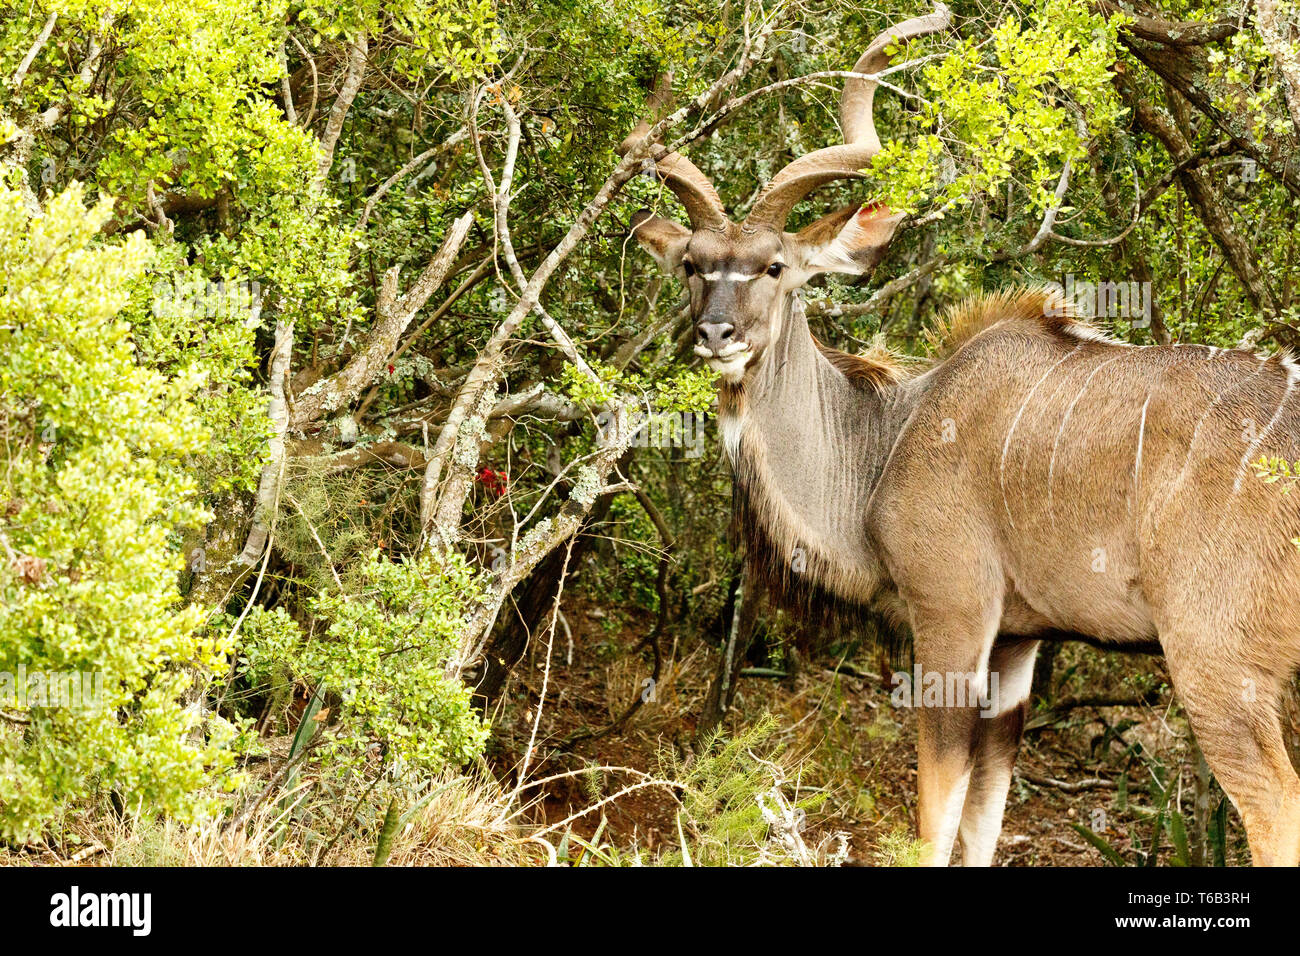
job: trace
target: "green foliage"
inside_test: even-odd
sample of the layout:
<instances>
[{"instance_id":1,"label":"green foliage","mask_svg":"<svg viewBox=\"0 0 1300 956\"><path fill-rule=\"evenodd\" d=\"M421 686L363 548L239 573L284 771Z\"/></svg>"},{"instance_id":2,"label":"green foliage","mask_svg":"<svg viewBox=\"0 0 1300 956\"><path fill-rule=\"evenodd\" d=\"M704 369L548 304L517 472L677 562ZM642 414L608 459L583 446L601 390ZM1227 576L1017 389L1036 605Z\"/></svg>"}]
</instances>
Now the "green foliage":
<instances>
[{"instance_id":1,"label":"green foliage","mask_svg":"<svg viewBox=\"0 0 1300 956\"><path fill-rule=\"evenodd\" d=\"M568 363L561 369L561 385L566 395L576 403L592 406L612 404L619 392L639 393L652 409L667 412L703 412L712 405L716 392L717 373L706 367L695 369L679 366L666 369L653 379L596 362L590 364L600 381L596 383Z\"/></svg>"},{"instance_id":2,"label":"green foliage","mask_svg":"<svg viewBox=\"0 0 1300 956\"><path fill-rule=\"evenodd\" d=\"M775 738L779 726L775 718L768 713L726 740L718 731L701 743L701 754L688 766L682 766L675 753L662 753L663 777L680 780L684 786L679 824L681 847L662 862L705 866L744 865L781 859L782 851L769 845L770 829L763 813L764 801L785 783L782 748ZM801 821L824 800L823 794L794 800L793 807Z\"/></svg>"},{"instance_id":3,"label":"green foliage","mask_svg":"<svg viewBox=\"0 0 1300 956\"><path fill-rule=\"evenodd\" d=\"M1268 485L1282 482L1280 489L1281 494L1286 495L1291 492L1296 481L1300 480L1300 461L1292 462L1278 456L1262 456L1251 464L1258 478ZM1300 534L1290 538L1294 546L1300 551Z\"/></svg>"},{"instance_id":4,"label":"green foliage","mask_svg":"<svg viewBox=\"0 0 1300 956\"><path fill-rule=\"evenodd\" d=\"M1179 802L1178 781L1158 756L1148 759L1149 780L1147 792L1152 802L1150 807L1131 806L1128 799L1127 774L1122 776L1115 806L1116 813L1130 817L1127 849L1086 825L1072 821L1070 826L1103 856L1106 862L1115 866L1155 867L1161 863L1164 849L1163 863L1174 868L1192 866L1192 855L1184 812ZM1205 838L1209 864L1216 866L1226 866L1227 824L1227 797L1223 795L1209 820ZM1167 833L1169 841L1167 851L1164 839ZM1149 832L1142 832L1149 825Z\"/></svg>"},{"instance_id":5,"label":"green foliage","mask_svg":"<svg viewBox=\"0 0 1300 956\"><path fill-rule=\"evenodd\" d=\"M314 47L327 40L351 39L361 32L376 33L386 25L394 29L400 39L394 52L391 68L407 82L415 84L444 72L454 79L481 74L486 66L496 62L495 11L490 0L451 2L447 0L399 0L393 3L374 0L350 0L322 3L315 0L306 0L297 11L299 23L310 31L309 40Z\"/></svg>"},{"instance_id":6,"label":"green foliage","mask_svg":"<svg viewBox=\"0 0 1300 956\"><path fill-rule=\"evenodd\" d=\"M509 219L520 266L531 273L615 166L615 147L646 111L651 77L670 71L679 105L731 69L755 8L684 0L540 0L536 3L348 0L41 0L0 5L0 226L5 258L1 411L4 443L2 663L104 672L111 701L101 720L0 706L0 735L7 834L29 835L90 795L116 789L125 802L194 815L204 786L229 783L232 722L266 714L257 731L325 741L306 756L325 763L340 794L381 767L412 778L479 753L487 729L467 710L465 688L442 677L458 619L481 592L469 564L551 520L552 452L573 463L593 448L592 428L535 414L471 425L494 439L482 463L507 480L476 485L465 519L465 562L437 567L406 556L418 546L421 466L446 407L498 322L506 279L464 115L477 83L487 84L477 118L484 160L498 178L505 139L501 105L509 101L523 128ZM895 50L895 63L920 58L875 97L884 148L861 181L816 190L794 216L805 222L843 204L881 198L900 209L943 214L899 235L870 282L829 281L815 291L835 302L862 304L885 284L943 256L943 265L868 309L813 316L820 340L854 352L876 340L913 354L932 315L977 290L1061 278L1149 281L1163 328L1117 319L1113 332L1132 341L1182 340L1234 346L1270 307L1266 346L1299 344L1293 287L1299 205L1263 165L1249 178L1236 151L1199 167L1276 302L1260 301L1177 176L1168 149L1121 108L1117 86L1180 125L1194 153L1227 136L1117 41L1124 16L1100 17L1086 0L1017 0L996 9L954 1L956 28ZM551 279L542 299L599 374L595 385L538 343L546 334L531 315L506 354L509 392L550 385L593 412L629 393L649 415L704 413L713 405L715 374L691 367L672 322L680 292L634 249L626 222L643 205L680 217L674 197L652 177L636 176ZM476 223L447 283L401 333L400 352L336 418L293 431L266 570L196 611L180 610L174 586L181 540L222 538L237 555L268 446L267 361L274 324L296 328L288 387L291 403L348 362L376 328L378 291L397 269L399 294L412 286L456 217L475 209ZM699 459L638 449L629 475L659 508L676 539L668 611L683 648L716 632L738 559L725 540L727 469L712 439ZM761 184L790 159L839 140L833 84L800 83L765 93L685 152L712 179L730 210L743 216ZM762 60L731 94L850 64L885 24L920 12L913 0L870 7L820 0L762 9L773 30ZM692 862L758 859L769 842L757 800L773 783L750 758L723 745L702 763L681 827ZM1246 141L1290 155L1293 134L1280 74L1250 25L1203 48L1208 72L1193 79ZM573 590L629 605L603 617L611 658L627 650L626 617L657 604L657 530L630 496L618 497ZM189 743L178 701L186 674L204 682L216 670L234 619L216 603L244 609L238 694L209 694L208 743ZM1214 0L1166 0L1166 15L1204 23L1237 17L1237 7ZM1067 163L1071 173L1054 228L1063 237L1011 258L1035 235ZM365 37L368 61L354 102L338 102L350 54ZM333 110L347 105L332 170L319 176L319 148ZM600 481L584 461L567 471L575 503L594 501ZM323 720L282 721L292 691L304 689ZM261 308L231 307L223 290L258 287ZM1259 475L1288 489L1298 468L1270 462ZM912 860L916 847L901 837L881 850L892 863ZM587 859L618 857L600 834L580 845ZM87 214L69 183L111 196ZM46 43L33 45L51 8L59 17ZM361 804L382 818L391 794Z\"/></svg>"},{"instance_id":7,"label":"green foliage","mask_svg":"<svg viewBox=\"0 0 1300 956\"><path fill-rule=\"evenodd\" d=\"M974 36L921 71L930 94L917 117L921 130L935 129L939 132L897 136L873 159L871 172L882 184L884 201L898 210L915 211L922 196L948 210L995 191L1015 174L1028 185L1031 208L1042 211L1052 202L1052 188L1063 163L1079 161L1086 154L1084 132L1103 133L1112 128L1120 112L1110 81L1110 69L1116 58L1116 30L1124 18L1117 14L1106 21L1072 0L1041 0L1027 24L1011 16L994 29L990 38ZM984 61L991 44L993 67Z\"/></svg>"},{"instance_id":8,"label":"green foliage","mask_svg":"<svg viewBox=\"0 0 1300 956\"><path fill-rule=\"evenodd\" d=\"M264 398L254 387L253 372L259 361L256 338L262 304L260 287L235 273L212 282L201 269L185 264L178 243L162 245L154 256L153 269L136 284L136 293L124 312L132 317L132 338L140 364L196 383L194 412L208 441L196 449L190 461L197 484L213 497L233 489L251 491L255 486L269 435Z\"/></svg>"},{"instance_id":9,"label":"green foliage","mask_svg":"<svg viewBox=\"0 0 1300 956\"><path fill-rule=\"evenodd\" d=\"M284 0L158 0L131 6L129 15L115 24L115 37L123 47L120 68L131 76L137 102L137 123L117 125L97 172L106 190L139 201L150 182L158 189L174 187L196 197L209 197L231 182L255 190L277 191L287 188L311 160L310 142L303 131L284 122L274 104L259 92L263 86L277 81L282 71L278 56L287 6Z\"/></svg>"},{"instance_id":10,"label":"green foliage","mask_svg":"<svg viewBox=\"0 0 1300 956\"><path fill-rule=\"evenodd\" d=\"M286 670L294 680L318 689L337 708L319 746L323 756L342 767L363 768L378 753L380 764L393 779L421 779L446 767L455 768L481 754L489 730L470 706L469 689L445 675L466 610L482 587L477 575L459 555L440 560L429 555L399 564L376 553L349 576L352 585L345 592L325 591L308 603L313 619L305 633L283 608L254 610L245 623L244 674L256 684L276 679Z\"/></svg>"},{"instance_id":11,"label":"green foliage","mask_svg":"<svg viewBox=\"0 0 1300 956\"><path fill-rule=\"evenodd\" d=\"M221 667L224 644L200 637L201 608L179 609L175 576L182 563L176 532L205 519L185 458L200 451L207 435L196 414L195 395L202 379L187 368L170 375L138 365L130 327L119 315L150 258L149 244L137 233L124 241L95 245L94 238L113 212L109 199L87 211L76 186L49 200L42 218L31 219L17 190L0 189L0 430L3 434L0 537L5 553L0 571L0 672L98 675L103 698L87 708L23 706L21 701L0 701L0 829L7 838L29 839L73 799L113 789L127 806L166 810L182 819L202 808L194 793L231 762L220 733L205 746L191 745L180 695L191 679L203 680Z\"/></svg>"},{"instance_id":12,"label":"green foliage","mask_svg":"<svg viewBox=\"0 0 1300 956\"><path fill-rule=\"evenodd\" d=\"M1251 463L1257 477L1267 484L1273 484L1285 481L1281 488L1282 494L1287 494L1291 491L1293 482L1300 479L1300 461L1294 462L1275 456L1262 456L1257 460Z\"/></svg>"},{"instance_id":13,"label":"green foliage","mask_svg":"<svg viewBox=\"0 0 1300 956\"><path fill-rule=\"evenodd\" d=\"M1229 38L1225 48L1217 48L1207 51L1210 75L1235 91L1246 89L1246 96L1228 94L1226 90L1216 97L1216 105L1231 110L1249 123L1248 127L1256 139L1290 136L1294 131L1284 103L1283 82L1280 76L1270 76L1270 58L1261 35L1248 31L1239 31Z\"/></svg>"},{"instance_id":14,"label":"green foliage","mask_svg":"<svg viewBox=\"0 0 1300 956\"><path fill-rule=\"evenodd\" d=\"M662 411L681 413L702 413L710 408L715 398L718 374L708 367L695 368L668 369L656 383L653 402L656 408Z\"/></svg>"},{"instance_id":15,"label":"green foliage","mask_svg":"<svg viewBox=\"0 0 1300 956\"><path fill-rule=\"evenodd\" d=\"M920 865L926 844L912 835L908 828L901 826L896 826L880 837L876 850L875 859L878 866L901 867L916 867Z\"/></svg>"}]
</instances>

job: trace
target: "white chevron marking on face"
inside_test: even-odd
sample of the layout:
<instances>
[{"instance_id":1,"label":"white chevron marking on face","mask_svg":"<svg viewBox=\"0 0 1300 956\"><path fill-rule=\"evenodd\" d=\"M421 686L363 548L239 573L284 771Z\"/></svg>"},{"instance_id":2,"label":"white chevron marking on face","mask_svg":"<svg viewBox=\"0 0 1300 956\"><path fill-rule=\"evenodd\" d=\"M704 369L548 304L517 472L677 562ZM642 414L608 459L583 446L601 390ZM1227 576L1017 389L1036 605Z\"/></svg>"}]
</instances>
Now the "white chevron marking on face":
<instances>
[{"instance_id":1,"label":"white chevron marking on face","mask_svg":"<svg viewBox=\"0 0 1300 956\"><path fill-rule=\"evenodd\" d=\"M701 273L701 278L707 281L717 281L721 280L737 282L749 282L761 277L765 273L747 274L732 272L723 273L716 271L708 273Z\"/></svg>"}]
</instances>

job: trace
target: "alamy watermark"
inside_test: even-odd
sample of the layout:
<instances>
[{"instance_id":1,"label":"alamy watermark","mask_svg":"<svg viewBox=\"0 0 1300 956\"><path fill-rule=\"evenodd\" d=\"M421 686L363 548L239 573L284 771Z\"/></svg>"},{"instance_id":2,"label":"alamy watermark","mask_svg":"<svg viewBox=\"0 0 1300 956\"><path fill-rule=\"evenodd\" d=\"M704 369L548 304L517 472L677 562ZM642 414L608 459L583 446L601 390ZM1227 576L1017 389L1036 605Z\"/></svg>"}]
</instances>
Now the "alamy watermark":
<instances>
[{"instance_id":1,"label":"alamy watermark","mask_svg":"<svg viewBox=\"0 0 1300 956\"><path fill-rule=\"evenodd\" d=\"M78 885L72 885L68 892L51 895L49 923L52 927L61 928L96 927L114 927L129 928L135 937L150 936L152 899L150 892L82 892Z\"/></svg>"},{"instance_id":2,"label":"alamy watermark","mask_svg":"<svg viewBox=\"0 0 1300 956\"><path fill-rule=\"evenodd\" d=\"M697 458L702 456L705 444L704 431L707 416L701 413L689 412L647 412L639 410L630 415L627 424L634 434L628 447L684 448L686 457ZM607 438L617 424L615 413L603 410L597 416L597 425L603 437Z\"/></svg>"},{"instance_id":3,"label":"alamy watermark","mask_svg":"<svg viewBox=\"0 0 1300 956\"><path fill-rule=\"evenodd\" d=\"M896 708L955 708L978 707L980 716L986 718L998 716L1001 712L999 701L1000 678L997 671L989 672L986 682L981 682L978 672L940 671L925 670L918 664L914 674L910 675L905 672L895 672L892 676L893 689L890 696L891 702Z\"/></svg>"},{"instance_id":4,"label":"alamy watermark","mask_svg":"<svg viewBox=\"0 0 1300 956\"><path fill-rule=\"evenodd\" d=\"M201 317L217 318L242 317L250 328L260 322L263 303L263 289L258 281L206 281L198 279L186 280L176 276L169 280L159 280L152 288L152 310L156 317L188 318Z\"/></svg>"},{"instance_id":5,"label":"alamy watermark","mask_svg":"<svg viewBox=\"0 0 1300 956\"><path fill-rule=\"evenodd\" d=\"M0 706L19 709L42 708L66 708L80 710L96 710L102 706L104 699L104 681L102 672L66 671L28 671L25 665L20 664L16 672L0 671Z\"/></svg>"},{"instance_id":6,"label":"alamy watermark","mask_svg":"<svg viewBox=\"0 0 1300 956\"><path fill-rule=\"evenodd\" d=\"M1152 290L1150 282L1127 281L1079 281L1071 274L1066 274L1064 285L1057 283L1049 283L1047 288L1057 293L1072 312L1082 318L1088 319L1109 318L1124 318L1135 328L1145 328L1150 326L1152 311Z\"/></svg>"}]
</instances>

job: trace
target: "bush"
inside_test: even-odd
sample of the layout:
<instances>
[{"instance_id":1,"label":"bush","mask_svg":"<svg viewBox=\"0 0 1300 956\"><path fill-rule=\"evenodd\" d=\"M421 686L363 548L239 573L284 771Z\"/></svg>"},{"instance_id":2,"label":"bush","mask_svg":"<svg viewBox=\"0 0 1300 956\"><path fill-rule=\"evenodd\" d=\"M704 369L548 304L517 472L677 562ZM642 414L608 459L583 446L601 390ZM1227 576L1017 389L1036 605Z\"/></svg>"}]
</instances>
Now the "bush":
<instances>
[{"instance_id":1,"label":"bush","mask_svg":"<svg viewBox=\"0 0 1300 956\"><path fill-rule=\"evenodd\" d=\"M320 754L354 770L376 763L394 779L419 780L449 767L458 767L482 754L489 728L471 707L469 688L445 675L467 608L481 588L477 575L460 555L440 557L429 554L406 563L393 562L376 552L353 573L346 593L324 592L307 602L313 618L307 635L283 609L255 609L245 624L245 673L255 683L265 685L285 674L312 689L317 699L331 702L338 711L327 716L331 728L320 746Z\"/></svg>"},{"instance_id":2,"label":"bush","mask_svg":"<svg viewBox=\"0 0 1300 956\"><path fill-rule=\"evenodd\" d=\"M44 216L32 219L18 190L0 186L0 537L0 821L2 836L20 841L34 837L77 798L111 789L131 808L160 808L184 820L201 808L195 793L230 762L220 740L204 746L186 741L190 721L179 699L190 679L205 679L219 667L221 648L199 636L200 612L179 607L176 575L182 564L177 532L204 518L183 461L205 445L192 400L196 377L170 377L138 365L129 325L118 316L150 259L149 245L139 233L114 244L91 242L113 211L107 198L88 211L76 184L47 202ZM79 707L42 692L40 684L69 679L92 692Z\"/></svg>"}]
</instances>

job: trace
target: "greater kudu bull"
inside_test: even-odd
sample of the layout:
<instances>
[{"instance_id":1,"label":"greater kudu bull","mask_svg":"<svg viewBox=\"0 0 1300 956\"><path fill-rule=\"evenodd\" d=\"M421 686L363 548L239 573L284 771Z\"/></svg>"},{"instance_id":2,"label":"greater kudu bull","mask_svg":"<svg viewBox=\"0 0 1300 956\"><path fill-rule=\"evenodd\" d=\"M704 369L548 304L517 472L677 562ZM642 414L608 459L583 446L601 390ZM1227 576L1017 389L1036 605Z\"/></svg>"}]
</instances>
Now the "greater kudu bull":
<instances>
[{"instance_id":1,"label":"greater kudu bull","mask_svg":"<svg viewBox=\"0 0 1300 956\"><path fill-rule=\"evenodd\" d=\"M949 316L946 352L925 373L908 377L883 358L836 353L815 341L794 291L820 272L864 274L880 259L900 219L885 207L848 208L791 235L783 227L793 206L819 184L857 175L880 147L871 116L875 81L853 78L845 82L840 116L846 142L796 159L765 186L743 223L731 222L710 182L689 160L658 148L657 172L686 208L692 228L643 212L633 221L637 241L688 288L700 355L721 374L718 421L735 474L744 531L753 550L839 599L888 612L912 627L916 667L927 673L969 676L966 704L919 708L919 829L932 863L945 864L957 839L966 865L991 863L1021 732L1035 653L1042 639L1078 638L1112 648L1161 650L1210 766L1241 814L1257 864L1300 862L1300 783L1288 760L1279 724L1279 696L1300 661L1300 557L1290 540L1300 529L1300 500L1256 479L1251 464L1263 454L1299 458L1300 372L1290 359L1199 346L1133 347L1107 338L1074 317L1045 290L978 298ZM853 69L870 75L887 66L886 44L948 27L943 8L881 33ZM976 704L997 673L999 703L982 717Z\"/></svg>"}]
</instances>

